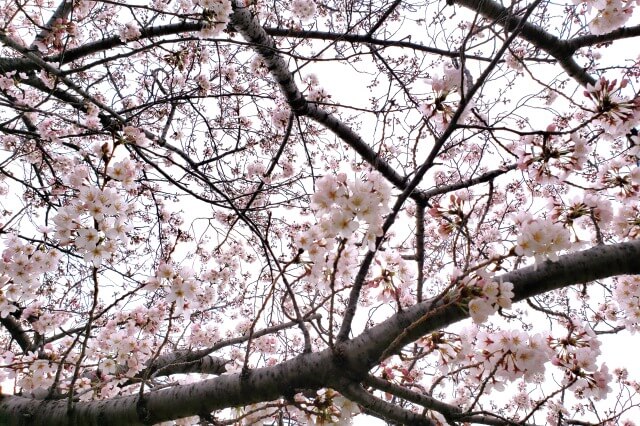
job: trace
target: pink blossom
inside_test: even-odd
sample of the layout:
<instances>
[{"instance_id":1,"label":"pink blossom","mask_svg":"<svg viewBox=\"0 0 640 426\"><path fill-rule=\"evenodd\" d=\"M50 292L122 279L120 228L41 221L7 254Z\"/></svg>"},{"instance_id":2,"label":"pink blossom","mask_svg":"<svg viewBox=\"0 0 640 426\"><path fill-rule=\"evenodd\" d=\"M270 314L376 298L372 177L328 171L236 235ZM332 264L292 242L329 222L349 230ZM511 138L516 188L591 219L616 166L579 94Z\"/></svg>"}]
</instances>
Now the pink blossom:
<instances>
[{"instance_id":1,"label":"pink blossom","mask_svg":"<svg viewBox=\"0 0 640 426\"><path fill-rule=\"evenodd\" d=\"M540 262L546 259L553 261L557 260L559 251L571 249L571 244L568 231L560 224L554 223L548 220L532 220L522 225L521 233L518 237L518 244L516 247L516 253L520 255L529 256L533 256L536 262Z\"/></svg>"},{"instance_id":2,"label":"pink blossom","mask_svg":"<svg viewBox=\"0 0 640 426\"><path fill-rule=\"evenodd\" d=\"M138 146L143 147L149 146L150 142L147 138L143 131L138 128L129 126L123 128L124 141L128 143L132 143Z\"/></svg>"},{"instance_id":3,"label":"pink blossom","mask_svg":"<svg viewBox=\"0 0 640 426\"><path fill-rule=\"evenodd\" d=\"M291 10L294 16L303 21L307 21L313 18L315 14L316 10L316 3L312 0L293 0L291 4Z\"/></svg>"},{"instance_id":4,"label":"pink blossom","mask_svg":"<svg viewBox=\"0 0 640 426\"><path fill-rule=\"evenodd\" d=\"M119 31L120 40L124 43L139 38L142 34L138 25L134 22L130 22L121 27Z\"/></svg>"}]
</instances>

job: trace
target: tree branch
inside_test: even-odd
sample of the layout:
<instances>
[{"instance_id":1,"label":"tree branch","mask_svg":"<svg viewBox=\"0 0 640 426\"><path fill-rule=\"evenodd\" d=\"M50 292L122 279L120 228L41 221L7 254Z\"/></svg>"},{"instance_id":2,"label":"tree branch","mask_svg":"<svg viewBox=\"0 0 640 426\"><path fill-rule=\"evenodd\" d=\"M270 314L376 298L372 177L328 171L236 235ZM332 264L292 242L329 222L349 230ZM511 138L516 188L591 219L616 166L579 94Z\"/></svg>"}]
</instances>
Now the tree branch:
<instances>
[{"instance_id":1,"label":"tree branch","mask_svg":"<svg viewBox=\"0 0 640 426\"><path fill-rule=\"evenodd\" d=\"M296 29L272 27L265 27L264 30L268 35L276 37L294 37L302 39L308 39L328 41L345 42L355 44L366 44L384 47L398 47L415 50L416 51L453 58L460 58L460 52L436 48L405 40L387 40L375 38L370 35L347 33L340 33L324 31L300 30ZM466 58L481 61L488 62L492 58L474 55L465 55Z\"/></svg>"},{"instance_id":2,"label":"tree branch","mask_svg":"<svg viewBox=\"0 0 640 426\"><path fill-rule=\"evenodd\" d=\"M640 36L640 24L632 27L622 27L608 33L599 35L594 35L592 34L574 38L566 41L568 47L574 52L583 47L591 46L597 44L610 42L618 40Z\"/></svg>"},{"instance_id":3,"label":"tree branch","mask_svg":"<svg viewBox=\"0 0 640 426\"><path fill-rule=\"evenodd\" d=\"M461 422L470 422L474 424L482 424L498 426L508 426L514 423L492 416L466 413L459 407L444 403L434 398L424 394L416 392L402 386L397 385L386 380L373 376L368 376L365 380L366 384L428 409L436 411L444 415L445 418ZM530 423L525 423L521 426L536 426Z\"/></svg>"},{"instance_id":4,"label":"tree branch","mask_svg":"<svg viewBox=\"0 0 640 426\"><path fill-rule=\"evenodd\" d=\"M30 338L20 324L14 317L9 314L5 317L0 319L0 324L2 324L10 334L12 338L16 341L24 353L34 350L33 344Z\"/></svg>"},{"instance_id":5,"label":"tree branch","mask_svg":"<svg viewBox=\"0 0 640 426\"><path fill-rule=\"evenodd\" d=\"M409 344L424 335L467 318L468 311L444 298L435 303L431 300L412 306L364 332L357 337L343 343L339 358L330 348L319 353L304 354L275 366L252 370L247 374L229 374L200 382L147 393L142 403L151 422L156 422L185 417L224 408L274 400L283 395L291 395L297 389L317 389L323 387L344 388L346 379L355 384L366 378L368 370L377 364L382 353L394 342L395 336L401 335L400 345ZM623 274L640 274L640 240L596 247L562 256L555 262L545 262L508 273L496 278L514 283L514 302L559 288ZM82 425L143 425L135 407L140 403L137 396L127 396L104 401L77 402L72 413L67 413L65 401L40 401L35 405L32 399L19 396L3 396L0 402L0 421L9 426L22 424L27 417L33 426Z\"/></svg>"},{"instance_id":6,"label":"tree branch","mask_svg":"<svg viewBox=\"0 0 640 426\"><path fill-rule=\"evenodd\" d=\"M555 262L548 261L519 269L494 278L497 280L514 283L514 303L530 297L575 284L584 284L596 280L619 275L632 274L640 274L640 264L637 260L640 255L640 239L627 242L600 246L562 256ZM367 330L348 343L360 347L359 357L352 360L355 365L363 365L363 369L374 365L379 361L378 357L385 352L389 345L398 349L427 334L463 320L469 316L466 307L457 304L455 293L438 299L435 303L433 299L414 305L395 315L382 323ZM395 339L388 336L400 336Z\"/></svg>"},{"instance_id":7,"label":"tree branch","mask_svg":"<svg viewBox=\"0 0 640 426\"><path fill-rule=\"evenodd\" d=\"M569 76L575 79L582 85L595 84L595 79L586 72L583 67L577 64L573 58L573 54L575 50L568 42L550 34L541 28L529 22L522 22L522 19L513 14L510 10L504 7L492 0L453 0L455 3L477 12L486 18L493 21L508 31L512 31L520 25L523 25L519 36L533 45L541 49L556 59Z\"/></svg>"},{"instance_id":8,"label":"tree branch","mask_svg":"<svg viewBox=\"0 0 640 426\"><path fill-rule=\"evenodd\" d=\"M378 398L366 391L360 385L351 384L351 385L338 389L345 397L361 405L364 409L365 413L375 416L384 420L406 425L427 426L434 426L437 424L423 415L418 414L394 404L390 403Z\"/></svg>"},{"instance_id":9,"label":"tree branch","mask_svg":"<svg viewBox=\"0 0 640 426\"><path fill-rule=\"evenodd\" d=\"M275 43L258 22L247 9L235 6L232 18L232 24L243 36L247 40L255 45L255 50L263 59L272 75L278 84L292 111L299 116L306 116L323 125L350 146L366 161L394 185L402 189L406 186L404 177L399 174L384 160L356 133L347 125L328 112L323 110L316 105L308 102L298 88L294 78L283 58L277 52Z\"/></svg>"}]
</instances>

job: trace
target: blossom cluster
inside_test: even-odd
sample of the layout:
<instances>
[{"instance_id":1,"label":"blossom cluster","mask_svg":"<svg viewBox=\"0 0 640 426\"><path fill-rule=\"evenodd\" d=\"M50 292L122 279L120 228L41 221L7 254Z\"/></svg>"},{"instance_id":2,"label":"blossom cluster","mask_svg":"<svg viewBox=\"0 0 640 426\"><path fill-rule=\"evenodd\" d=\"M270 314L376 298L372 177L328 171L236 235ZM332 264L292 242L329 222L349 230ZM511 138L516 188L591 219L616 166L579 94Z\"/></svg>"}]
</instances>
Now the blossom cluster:
<instances>
[{"instance_id":1,"label":"blossom cluster","mask_svg":"<svg viewBox=\"0 0 640 426\"><path fill-rule=\"evenodd\" d=\"M214 37L220 34L228 25L232 12L231 0L198 0L193 2L204 9L205 27L201 30L200 35L201 37L206 38Z\"/></svg>"},{"instance_id":2,"label":"blossom cluster","mask_svg":"<svg viewBox=\"0 0 640 426\"><path fill-rule=\"evenodd\" d=\"M296 245L308 254L313 264L312 274L320 278L325 270L332 269L328 255L334 248L336 240L347 240L353 237L361 226L361 222L367 224L366 230L362 232L362 243L374 250L377 237L382 235L383 216L389 211L388 204L390 196L390 187L378 172L371 171L365 174L362 179L348 181L346 174L342 173L337 175L329 174L320 179L316 183L316 191L311 198L311 207L315 212L318 222L307 230L298 234L296 238ZM350 248L346 248L341 253L342 264L350 257L354 262L357 258L357 252Z\"/></svg>"},{"instance_id":3,"label":"blossom cluster","mask_svg":"<svg viewBox=\"0 0 640 426\"><path fill-rule=\"evenodd\" d=\"M582 230L593 230L591 241L598 242L598 238L602 238L602 233L609 228L614 218L614 213L612 204L608 199L597 193L584 192L584 193L571 196L566 201L561 199L559 196L549 199L548 206L551 212L550 220L558 224L563 224L574 235L576 243L589 239L589 234Z\"/></svg>"},{"instance_id":4,"label":"blossom cluster","mask_svg":"<svg viewBox=\"0 0 640 426\"><path fill-rule=\"evenodd\" d=\"M314 16L317 8L316 4L314 0L293 0L291 3L291 11L293 15L302 21L307 21L312 20Z\"/></svg>"},{"instance_id":5,"label":"blossom cluster","mask_svg":"<svg viewBox=\"0 0 640 426\"><path fill-rule=\"evenodd\" d=\"M511 309L511 301L514 295L513 290L513 284L509 282L496 281L486 272L480 271L471 277L465 277L462 281L463 286L474 296L468 302L469 313L474 322L479 324L484 322L500 308Z\"/></svg>"},{"instance_id":6,"label":"blossom cluster","mask_svg":"<svg viewBox=\"0 0 640 426\"><path fill-rule=\"evenodd\" d=\"M139 26L135 22L131 22L124 25L120 28L119 33L120 40L124 43L138 38L142 35Z\"/></svg>"},{"instance_id":7,"label":"blossom cluster","mask_svg":"<svg viewBox=\"0 0 640 426\"><path fill-rule=\"evenodd\" d=\"M32 352L20 358L23 364L24 362L23 376L17 381L23 392L30 392L39 388L48 388L53 384L57 368L57 364L47 359L39 359L38 354ZM41 351L45 354L50 354L50 347L48 351Z\"/></svg>"},{"instance_id":8,"label":"blossom cluster","mask_svg":"<svg viewBox=\"0 0 640 426\"><path fill-rule=\"evenodd\" d=\"M594 103L596 107L595 114L595 122L602 127L606 136L613 137L622 137L634 127L640 119L640 97L635 97L632 99L628 99L621 94L622 90L628 85L628 80L624 79L618 84L616 79L610 81L603 77L594 84L587 85L584 95Z\"/></svg>"},{"instance_id":9,"label":"blossom cluster","mask_svg":"<svg viewBox=\"0 0 640 426\"><path fill-rule=\"evenodd\" d=\"M105 259L116 253L119 246L126 246L128 242L128 233L131 227L127 224L128 214L128 205L114 186L97 187L86 183L89 172L86 167L78 167L74 172L73 176L68 179L68 183L73 189L74 197L70 197L70 202L59 209L53 219L55 226L55 236L61 245L73 244L87 262L91 262L95 267L99 267Z\"/></svg>"},{"instance_id":10,"label":"blossom cluster","mask_svg":"<svg viewBox=\"0 0 640 426\"><path fill-rule=\"evenodd\" d=\"M28 319L29 322L34 331L43 335L48 332L52 332L57 328L62 326L70 317L70 315L56 310L51 310L39 300L37 299L29 302L22 311L20 317L23 319Z\"/></svg>"},{"instance_id":11,"label":"blossom cluster","mask_svg":"<svg viewBox=\"0 0 640 426\"><path fill-rule=\"evenodd\" d=\"M563 182L573 171L580 171L587 160L590 150L586 140L573 132L568 139L560 138L553 134L556 129L556 125L551 125L546 128L549 133L543 136L533 135L523 136L513 147L514 152L518 157L517 165L520 170L527 171L530 177L536 182L542 184Z\"/></svg>"},{"instance_id":12,"label":"blossom cluster","mask_svg":"<svg viewBox=\"0 0 640 426\"><path fill-rule=\"evenodd\" d=\"M584 238L579 229L595 229L595 237L611 231L620 238L635 238L640 235L640 205L634 200L640 189L640 167L627 165L623 162L613 160L599 168L596 185L601 191L606 189L615 190L614 195L622 202L618 204L618 208L614 211L614 204L602 192L590 191L572 195L565 200L560 195L556 195L549 199L548 206L551 212L550 219L557 224L563 224L574 233L577 243ZM522 220L530 219L530 216L524 215Z\"/></svg>"},{"instance_id":13,"label":"blossom cluster","mask_svg":"<svg viewBox=\"0 0 640 426\"><path fill-rule=\"evenodd\" d=\"M388 204L390 197L390 187L378 172L373 171L365 174L362 179L347 181L346 174L342 173L337 175L330 174L317 181L316 191L311 198L311 207L321 219L318 227L324 231L322 236L337 235L347 239L359 226L358 219L368 224L368 229L366 241L375 241L374 236L380 236L382 232L382 222L384 215L389 212Z\"/></svg>"},{"instance_id":14,"label":"blossom cluster","mask_svg":"<svg viewBox=\"0 0 640 426\"><path fill-rule=\"evenodd\" d=\"M146 136L144 132L140 129L136 127L131 126L127 126L123 128L123 142L127 143L131 143L141 147L147 147L150 143L149 139Z\"/></svg>"},{"instance_id":15,"label":"blossom cluster","mask_svg":"<svg viewBox=\"0 0 640 426\"><path fill-rule=\"evenodd\" d=\"M546 339L542 334L529 335L525 332L518 330L502 330L495 332L481 332L477 334L475 359L482 362L476 368L476 374L481 375L488 372L495 372L493 387L499 389L502 385L498 379L513 381L520 378L530 379L534 374L545 373L545 363L549 361L551 352Z\"/></svg>"},{"instance_id":16,"label":"blossom cluster","mask_svg":"<svg viewBox=\"0 0 640 426\"><path fill-rule=\"evenodd\" d=\"M49 31L44 32L44 37L40 40L36 38L32 44L41 52L46 53L50 45L54 50L59 50L65 48L65 42L70 42L70 38L77 36L77 28L76 23L64 18L57 18L50 27Z\"/></svg>"},{"instance_id":17,"label":"blossom cluster","mask_svg":"<svg viewBox=\"0 0 640 426\"><path fill-rule=\"evenodd\" d=\"M525 55L526 51L525 47L515 47L510 49L510 50L505 56L505 62L508 67L518 72L522 72L524 68L524 65L522 61Z\"/></svg>"},{"instance_id":18,"label":"blossom cluster","mask_svg":"<svg viewBox=\"0 0 640 426\"><path fill-rule=\"evenodd\" d=\"M560 337L551 337L547 340L549 346L555 353L551 360L552 364L563 369L565 375L563 384L570 384L570 387L578 397L583 398L593 397L597 399L603 399L612 389L608 386L612 378L605 363L597 367L596 360L601 353L600 348L601 343L594 331L588 326L573 317L565 324L567 335Z\"/></svg>"},{"instance_id":19,"label":"blossom cluster","mask_svg":"<svg viewBox=\"0 0 640 426\"><path fill-rule=\"evenodd\" d=\"M515 217L515 221L519 232L515 249L516 254L523 256L534 257L536 263L546 260L556 261L558 258L558 252L570 249L572 245L570 239L570 232L560 223L556 223L549 219L535 219L529 214L524 213Z\"/></svg>"},{"instance_id":20,"label":"blossom cluster","mask_svg":"<svg viewBox=\"0 0 640 426\"><path fill-rule=\"evenodd\" d=\"M612 379L605 364L598 366L596 360L600 352L600 344L593 330L576 319L571 318L564 325L567 331L566 335L556 336L538 333L530 335L523 330L513 330L481 331L476 328L466 329L459 335L438 332L418 342L431 353L438 351L441 361L445 361L445 366L440 365L440 371L446 374L448 369L460 368L460 364L468 364L470 373L467 379L470 384L483 383L487 390L494 389L503 390L506 383L521 379L528 381L536 381L545 371L547 362L560 369L564 376L563 383L579 398L587 397L604 398L610 390L609 384Z\"/></svg>"},{"instance_id":21,"label":"blossom cluster","mask_svg":"<svg viewBox=\"0 0 640 426\"><path fill-rule=\"evenodd\" d=\"M613 211L611 202L607 199L595 193L584 193L572 196L566 203L550 199L549 206L552 212L551 218L553 221L560 222L572 227L577 224L582 227L585 227L587 223L594 221L598 224L607 224L611 222L613 218Z\"/></svg>"},{"instance_id":22,"label":"blossom cluster","mask_svg":"<svg viewBox=\"0 0 640 426\"><path fill-rule=\"evenodd\" d=\"M621 199L631 199L636 197L640 190L640 168L634 164L630 166L627 161L617 159L609 162L600 169L598 173L598 182L602 187L617 191L614 194Z\"/></svg>"},{"instance_id":23,"label":"blossom cluster","mask_svg":"<svg viewBox=\"0 0 640 426\"><path fill-rule=\"evenodd\" d=\"M436 363L440 373L445 374L449 371L457 367L457 365L465 361L468 354L472 352L473 348L473 343L469 336L465 334L448 333L443 331L437 331L421 338L415 343L429 353L433 353L437 354L438 359Z\"/></svg>"},{"instance_id":24,"label":"blossom cluster","mask_svg":"<svg viewBox=\"0 0 640 426\"><path fill-rule=\"evenodd\" d=\"M435 201L432 207L428 210L429 214L439 220L438 232L441 236L445 237L455 230L461 228L466 222L471 207L469 202L473 196L469 190L461 190L449 195L448 202L446 206L439 201Z\"/></svg>"},{"instance_id":25,"label":"blossom cluster","mask_svg":"<svg viewBox=\"0 0 640 426\"><path fill-rule=\"evenodd\" d=\"M414 281L414 273L408 262L404 260L398 252L389 251L376 258L371 273L371 277L368 281L368 292L377 293L376 299L383 302L397 301L402 305L407 306L414 303L410 290L411 285Z\"/></svg>"},{"instance_id":26,"label":"blossom cluster","mask_svg":"<svg viewBox=\"0 0 640 426\"><path fill-rule=\"evenodd\" d=\"M316 74L311 73L303 77L302 81L305 85L304 90L304 95L308 102L322 103L326 103L332 96L320 85L320 81ZM326 111L335 112L335 107L329 105L322 106L328 110Z\"/></svg>"},{"instance_id":27,"label":"blossom cluster","mask_svg":"<svg viewBox=\"0 0 640 426\"><path fill-rule=\"evenodd\" d=\"M443 68L442 75L436 75L430 79L426 79L426 83L430 85L434 94L427 99L427 102L422 103L418 108L425 118L434 124L438 130L442 130L449 125L457 109L460 98L456 96L452 99L451 95L463 89L462 84L462 71L446 64ZM472 102L468 99L465 108L459 119L460 122L467 116L472 107Z\"/></svg>"},{"instance_id":28,"label":"blossom cluster","mask_svg":"<svg viewBox=\"0 0 640 426\"><path fill-rule=\"evenodd\" d=\"M99 360L99 371L104 375L116 375L121 374L127 377L132 377L144 367L144 362L152 355L153 342L144 336L154 330L145 324L146 330L140 330L141 324L148 321L152 324L158 320L161 313L152 309L148 310L138 308L138 311L130 312L120 315L119 321L113 320L108 321L91 342L87 356Z\"/></svg>"},{"instance_id":29,"label":"blossom cluster","mask_svg":"<svg viewBox=\"0 0 640 426\"><path fill-rule=\"evenodd\" d=\"M161 287L168 288L166 299L168 303L175 303L175 312L179 314L197 307L197 297L199 293L199 286L195 277L195 273L192 269L185 267L177 268L168 263L164 262L158 266L155 276L149 279L146 289L150 291L154 291Z\"/></svg>"},{"instance_id":30,"label":"blossom cluster","mask_svg":"<svg viewBox=\"0 0 640 426\"><path fill-rule=\"evenodd\" d=\"M636 202L626 202L617 212L613 220L613 227L616 233L621 237L634 239L640 237L640 203Z\"/></svg>"},{"instance_id":31,"label":"blossom cluster","mask_svg":"<svg viewBox=\"0 0 640 426\"><path fill-rule=\"evenodd\" d=\"M158 333L158 328L166 313L161 303L151 308L138 307L131 311L120 311L111 319L102 324L96 331L95 338L89 339L84 355L89 366L74 384L74 390L81 400L110 398L116 396L123 390L120 385L141 371L153 353L153 333ZM64 367L78 362L78 353L74 351L69 352L61 359L60 352L67 352L66 348L74 343L71 337L61 341L58 349L49 344L45 346L45 352L41 353L36 367L23 368L19 383L23 390L36 393L46 391L53 383L57 374L59 374L59 390L64 392L70 389L74 371ZM28 363L28 356L15 359ZM38 315L34 310L29 310L29 315ZM28 315L26 309L24 315Z\"/></svg>"},{"instance_id":32,"label":"blossom cluster","mask_svg":"<svg viewBox=\"0 0 640 426\"><path fill-rule=\"evenodd\" d=\"M574 0L574 4L582 4L586 11L595 11L595 17L589 23L589 28L592 33L597 35L607 33L623 26L629 19L632 16L635 2L632 0Z\"/></svg>"},{"instance_id":33,"label":"blossom cluster","mask_svg":"<svg viewBox=\"0 0 640 426\"><path fill-rule=\"evenodd\" d=\"M128 190L137 188L135 180L139 170L139 164L132 160L128 159L124 159L111 164L110 164L107 170L107 175L111 178L121 182L124 188Z\"/></svg>"},{"instance_id":34,"label":"blossom cluster","mask_svg":"<svg viewBox=\"0 0 640 426\"><path fill-rule=\"evenodd\" d=\"M563 376L562 384L572 391L577 398L590 398L603 399L609 391L612 378L607 366L596 362L600 352L600 344L594 331L575 318L571 318L562 323L567 333L556 336L545 333L530 334L523 330L495 329L483 331L474 326L461 330L460 334L442 331L435 332L417 341L426 353L438 356L436 363L441 373L445 375L465 370L469 373L464 376L465 383L471 388L482 386L484 392L489 392L493 389L503 391L507 383L522 380L519 393L515 395L512 405L530 408L532 400L527 394L525 383L538 383L542 379L549 364L560 371ZM463 405L471 401L462 392L454 404ZM394 377L386 367L382 377L391 381ZM442 378L435 378L433 383L440 383Z\"/></svg>"},{"instance_id":35,"label":"blossom cluster","mask_svg":"<svg viewBox=\"0 0 640 426\"><path fill-rule=\"evenodd\" d=\"M272 407L274 403L286 405L287 415L289 423L319 425L352 425L353 417L361 413L357 404L349 400L331 388L322 388L314 393L308 392L294 394L292 399L274 401L268 404L259 403L236 408L237 425L249 425L262 424L269 418L277 421L278 415L273 413Z\"/></svg>"},{"instance_id":36,"label":"blossom cluster","mask_svg":"<svg viewBox=\"0 0 640 426\"><path fill-rule=\"evenodd\" d=\"M632 333L640 331L640 278L636 276L622 276L617 283L613 295L614 301L618 304L620 311L618 314L619 319L626 329Z\"/></svg>"},{"instance_id":37,"label":"blossom cluster","mask_svg":"<svg viewBox=\"0 0 640 426\"><path fill-rule=\"evenodd\" d=\"M469 389L480 385L489 391L493 389L503 391L507 383L522 379L526 381L534 381L544 372L549 361L554 354L548 343L550 337L541 333L529 335L526 331L505 329L501 330L481 331L475 325L461 330L460 334L438 331L417 342L430 354L435 354L439 357L436 362L441 374L456 373L462 370L468 371L464 378ZM462 392L454 403L461 406L469 403L468 395ZM526 404L526 400L520 394L519 403ZM440 383L440 379L436 378L434 383Z\"/></svg>"},{"instance_id":38,"label":"blossom cluster","mask_svg":"<svg viewBox=\"0 0 640 426\"><path fill-rule=\"evenodd\" d=\"M304 411L312 424L323 424L346 425L351 424L352 418L360 412L358 405L342 396L332 389L328 388L317 390L315 399L309 398L300 392L294 396L295 405Z\"/></svg>"},{"instance_id":39,"label":"blossom cluster","mask_svg":"<svg viewBox=\"0 0 640 426\"><path fill-rule=\"evenodd\" d=\"M290 114L290 110L288 107L279 105L271 114L271 119L274 126L278 129L285 129L289 121Z\"/></svg>"},{"instance_id":40,"label":"blossom cluster","mask_svg":"<svg viewBox=\"0 0 640 426\"><path fill-rule=\"evenodd\" d=\"M48 272L52 272L57 269L61 253L55 249L47 249L42 246L36 246L32 244L25 244L16 235L10 234L4 242L5 246L0 261L0 317L4 318L10 313L16 310L15 302L24 302L34 299L36 291L40 285L40 276Z\"/></svg>"}]
</instances>

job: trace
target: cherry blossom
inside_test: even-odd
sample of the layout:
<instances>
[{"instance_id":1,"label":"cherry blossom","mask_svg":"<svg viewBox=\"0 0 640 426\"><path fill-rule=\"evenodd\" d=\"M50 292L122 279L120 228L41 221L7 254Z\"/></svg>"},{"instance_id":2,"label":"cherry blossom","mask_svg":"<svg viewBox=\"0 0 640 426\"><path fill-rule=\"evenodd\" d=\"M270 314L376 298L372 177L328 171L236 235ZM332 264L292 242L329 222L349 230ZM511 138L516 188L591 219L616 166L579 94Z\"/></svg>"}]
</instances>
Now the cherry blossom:
<instances>
[{"instance_id":1,"label":"cherry blossom","mask_svg":"<svg viewBox=\"0 0 640 426\"><path fill-rule=\"evenodd\" d=\"M638 98L626 99L621 93L628 83L628 80L622 80L619 85L616 79L610 81L602 77L593 85L588 85L587 89L584 93L586 97L593 101L596 105L596 122L601 125L608 135L621 135L626 133L640 118L640 107Z\"/></svg>"},{"instance_id":2,"label":"cherry blossom","mask_svg":"<svg viewBox=\"0 0 640 426\"><path fill-rule=\"evenodd\" d=\"M206 21L206 26L200 33L201 36L206 37L213 37L217 35L225 28L228 23L231 12L231 2L228 0L201 0L196 3L204 9L204 14Z\"/></svg>"},{"instance_id":3,"label":"cherry blossom","mask_svg":"<svg viewBox=\"0 0 640 426\"><path fill-rule=\"evenodd\" d=\"M313 17L316 12L316 3L312 0L293 0L291 3L291 10L294 16L303 21L307 21L313 18Z\"/></svg>"},{"instance_id":4,"label":"cherry blossom","mask_svg":"<svg viewBox=\"0 0 640 426\"><path fill-rule=\"evenodd\" d=\"M494 314L500 308L511 309L511 300L514 296L513 291L513 284L509 282L498 282L492 281L492 277L487 274L480 273L472 278L464 278L465 290L471 292L472 296L468 303L469 314L475 323L482 323L486 321L490 315Z\"/></svg>"},{"instance_id":5,"label":"cherry blossom","mask_svg":"<svg viewBox=\"0 0 640 426\"><path fill-rule=\"evenodd\" d=\"M427 102L423 103L419 106L419 110L423 115L427 121L433 121L434 125L439 129L444 129L450 122L459 105L459 97L456 93L463 90L463 79L469 78L463 70L450 66L445 66L441 75L436 75L432 78L426 79L426 83L431 86L434 93L427 98ZM462 122L468 115L473 105L467 99L462 113L459 118L459 122ZM454 99L451 99L452 95Z\"/></svg>"},{"instance_id":6,"label":"cherry blossom","mask_svg":"<svg viewBox=\"0 0 640 426\"><path fill-rule=\"evenodd\" d=\"M132 143L136 145L144 147L149 145L149 141L144 133L141 129L132 126L128 126L123 129L124 141L127 143Z\"/></svg>"},{"instance_id":7,"label":"cherry blossom","mask_svg":"<svg viewBox=\"0 0 640 426\"><path fill-rule=\"evenodd\" d=\"M530 256L534 257L536 262L541 262L547 259L554 261L558 259L558 252L564 250L568 250L572 247L568 232L561 224L553 222L549 220L540 220L530 219L525 222L520 224L518 243L515 249L517 254L525 256Z\"/></svg>"},{"instance_id":8,"label":"cherry blossom","mask_svg":"<svg viewBox=\"0 0 640 426\"><path fill-rule=\"evenodd\" d=\"M125 42L137 39L142 35L139 28L135 23L131 22L126 24L121 28L119 33L121 42Z\"/></svg>"},{"instance_id":9,"label":"cherry blossom","mask_svg":"<svg viewBox=\"0 0 640 426\"><path fill-rule=\"evenodd\" d=\"M496 1L353 2L301 0L192 0L133 2L5 2L0 10L0 330L0 377L3 383L0 417L9 423L68 424L79 421L94 424L336 424L369 423L371 415L393 424L632 424L640 406L638 370L616 342L632 347L640 324L640 202L640 116L637 0L588 0L557 4L546 1L506 5Z\"/></svg>"}]
</instances>

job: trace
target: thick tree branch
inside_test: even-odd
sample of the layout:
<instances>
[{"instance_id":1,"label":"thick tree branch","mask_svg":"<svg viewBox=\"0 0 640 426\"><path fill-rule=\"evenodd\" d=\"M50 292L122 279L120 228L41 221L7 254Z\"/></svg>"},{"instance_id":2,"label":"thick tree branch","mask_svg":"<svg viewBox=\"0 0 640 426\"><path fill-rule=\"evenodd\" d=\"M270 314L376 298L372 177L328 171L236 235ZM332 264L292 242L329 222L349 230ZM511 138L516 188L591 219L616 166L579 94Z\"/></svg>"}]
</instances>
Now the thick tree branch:
<instances>
[{"instance_id":1,"label":"thick tree branch","mask_svg":"<svg viewBox=\"0 0 640 426\"><path fill-rule=\"evenodd\" d=\"M10 334L12 338L16 341L24 353L34 350L33 344L30 338L20 324L17 319L10 315L5 316L7 317L0 318L0 322Z\"/></svg>"},{"instance_id":2,"label":"thick tree branch","mask_svg":"<svg viewBox=\"0 0 640 426\"><path fill-rule=\"evenodd\" d=\"M428 395L413 391L407 388L377 377L369 376L365 379L365 384L421 406L428 409L436 411L444 415L445 418L461 422L470 422L474 424L481 424L497 426L508 426L513 424L512 422L503 420L493 416L466 413L459 407L444 403ZM530 423L526 423L521 426L536 426Z\"/></svg>"},{"instance_id":3,"label":"thick tree branch","mask_svg":"<svg viewBox=\"0 0 640 426\"><path fill-rule=\"evenodd\" d=\"M357 337L342 344L339 355L328 349L318 353L304 354L275 366L252 370L247 374L230 374L193 384L179 386L145 394L145 401L139 402L137 396L120 397L105 401L77 402L73 413L67 413L65 401L41 401L34 405L33 399L17 396L3 396L0 402L0 422L7 425L20 425L27 417L33 426L44 425L140 425L145 423L138 416L137 406L142 404L148 417L145 421L158 422L216 410L231 406L240 406L272 400L295 393L297 389L316 389L324 387L344 388L345 379L355 384L365 379L369 369L376 365L380 357L391 344L406 345L424 335L469 317L466 309L452 302L454 295L434 303L430 300L413 306L364 332ZM598 247L562 256L555 262L546 262L507 273L497 278L514 283L514 302L559 288L623 274L640 274L640 240ZM396 344L395 336L402 336Z\"/></svg>"},{"instance_id":4,"label":"thick tree branch","mask_svg":"<svg viewBox=\"0 0 640 426\"><path fill-rule=\"evenodd\" d=\"M190 385L174 387L146 394L143 402L135 395L103 401L85 402L76 402L73 412L68 413L65 401L40 401L35 405L33 399L16 396L4 396L0 401L0 423L6 426L24 424L25 419L32 426L44 425L53 426L64 425L105 426L154 424L163 421L205 413L224 408L274 400L283 395L294 395L295 389L310 388L318 388L331 381L331 373L339 375L338 371L331 368L330 355L326 352L320 354L308 354L272 367L254 370L246 374L225 375Z\"/></svg>"},{"instance_id":5,"label":"thick tree branch","mask_svg":"<svg viewBox=\"0 0 640 426\"><path fill-rule=\"evenodd\" d=\"M382 419L404 425L427 426L435 426L436 423L424 416L403 408L399 406L376 397L365 390L361 386L354 384L339 389L342 394L349 399L359 404L364 408L364 412Z\"/></svg>"},{"instance_id":6,"label":"thick tree branch","mask_svg":"<svg viewBox=\"0 0 640 426\"><path fill-rule=\"evenodd\" d=\"M580 84L584 86L595 83L595 79L586 72L583 67L577 64L573 58L573 54L576 50L566 41L562 40L539 27L529 22L522 22L523 19L513 14L511 10L504 7L492 0L453 0L455 3L477 12L486 18L492 21L504 28L508 31L512 31L520 25L523 25L519 36L533 45L541 49L557 60L569 76L577 80Z\"/></svg>"},{"instance_id":7,"label":"thick tree branch","mask_svg":"<svg viewBox=\"0 0 640 426\"><path fill-rule=\"evenodd\" d=\"M282 56L278 54L274 41L266 32L248 9L236 7L232 16L232 24L243 36L246 40L255 45L255 50L263 59L272 75L276 80L292 111L299 116L306 116L323 125L350 146L364 159L394 185L402 189L406 186L404 177L399 174L368 145L359 135L333 115L314 104L308 102L298 88L294 78Z\"/></svg>"},{"instance_id":8,"label":"thick tree branch","mask_svg":"<svg viewBox=\"0 0 640 426\"><path fill-rule=\"evenodd\" d=\"M594 35L592 34L574 38L566 41L568 47L574 52L579 49L584 47L591 46L601 43L606 43L618 40L640 36L640 24L632 27L622 27L608 33L599 35Z\"/></svg>"},{"instance_id":9,"label":"thick tree branch","mask_svg":"<svg viewBox=\"0 0 640 426\"><path fill-rule=\"evenodd\" d=\"M576 284L584 284L598 279L627 274L640 274L640 264L637 260L640 255L640 239L619 244L598 246L590 249L561 256L557 262L546 262L530 266L496 277L496 280L514 283L514 303L539 294ZM415 341L422 336L468 318L467 305L458 305L457 294L453 293L436 301L430 300L415 305L395 315L386 321L366 331L359 336L351 340L349 344L358 346L361 352L357 355L361 357L357 362L371 366L380 360L377 358L391 346L397 349ZM388 336L400 336L392 342Z\"/></svg>"}]
</instances>

